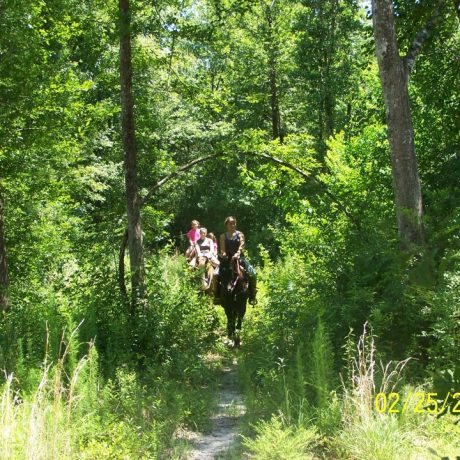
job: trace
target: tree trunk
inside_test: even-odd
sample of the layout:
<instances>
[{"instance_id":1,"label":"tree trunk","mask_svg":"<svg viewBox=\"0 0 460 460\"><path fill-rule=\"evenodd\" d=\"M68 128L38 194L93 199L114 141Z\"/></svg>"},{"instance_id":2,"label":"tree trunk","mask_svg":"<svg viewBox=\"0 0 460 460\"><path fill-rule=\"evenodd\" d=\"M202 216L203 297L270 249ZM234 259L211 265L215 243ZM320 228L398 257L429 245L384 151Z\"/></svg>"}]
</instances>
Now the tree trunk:
<instances>
[{"instance_id":1,"label":"tree trunk","mask_svg":"<svg viewBox=\"0 0 460 460\"><path fill-rule=\"evenodd\" d=\"M269 71L270 99L272 127L272 139L279 139L282 143L284 138L281 126L281 116L279 106L279 100L277 82L277 71L276 48L273 36L273 21L271 7L267 5L266 10L266 14L268 30L268 42L267 46Z\"/></svg>"},{"instance_id":2,"label":"tree trunk","mask_svg":"<svg viewBox=\"0 0 460 460\"><path fill-rule=\"evenodd\" d=\"M122 119L122 131L124 154L125 181L127 204L128 230L128 244L130 260L132 295L132 303L133 309L140 298L145 294L142 232L140 214L140 199L138 191L134 115L133 111L132 80L131 37L131 15L129 5L129 0L119 0L120 26L120 72Z\"/></svg>"},{"instance_id":3,"label":"tree trunk","mask_svg":"<svg viewBox=\"0 0 460 460\"><path fill-rule=\"evenodd\" d=\"M388 136L391 153L391 159L397 219L399 235L402 248L406 249L412 245L421 245L424 240L424 235L422 221L423 212L421 191L414 142L414 135L408 90L408 81L409 73L404 60L400 57L396 38L392 4L392 0L372 0L374 34L379 72L387 114Z\"/></svg>"},{"instance_id":4,"label":"tree trunk","mask_svg":"<svg viewBox=\"0 0 460 460\"><path fill-rule=\"evenodd\" d=\"M334 59L336 44L336 36L338 1L335 0L331 2L331 18L328 33L328 45L325 51L325 57L324 61L325 63L324 78L323 82L324 86L324 104L325 126L325 131L327 138L324 139L324 146L328 138L334 134L335 122L334 123L335 99L333 89L333 85L331 77L331 70Z\"/></svg>"},{"instance_id":5,"label":"tree trunk","mask_svg":"<svg viewBox=\"0 0 460 460\"><path fill-rule=\"evenodd\" d=\"M324 102L325 129L326 137L324 140L324 144L326 144L327 139L334 134L334 104L332 92L326 87Z\"/></svg>"},{"instance_id":6,"label":"tree trunk","mask_svg":"<svg viewBox=\"0 0 460 460\"><path fill-rule=\"evenodd\" d=\"M7 267L6 248L4 234L4 202L2 196L0 192L0 307L5 314L9 308L8 289L8 272Z\"/></svg>"},{"instance_id":7,"label":"tree trunk","mask_svg":"<svg viewBox=\"0 0 460 460\"><path fill-rule=\"evenodd\" d=\"M283 143L283 136L281 128L281 119L279 107L278 93L276 80L277 76L276 69L276 63L274 59L270 58L270 63L269 61L270 68L269 72L271 95L272 124L272 135L273 139L280 139Z\"/></svg>"}]
</instances>

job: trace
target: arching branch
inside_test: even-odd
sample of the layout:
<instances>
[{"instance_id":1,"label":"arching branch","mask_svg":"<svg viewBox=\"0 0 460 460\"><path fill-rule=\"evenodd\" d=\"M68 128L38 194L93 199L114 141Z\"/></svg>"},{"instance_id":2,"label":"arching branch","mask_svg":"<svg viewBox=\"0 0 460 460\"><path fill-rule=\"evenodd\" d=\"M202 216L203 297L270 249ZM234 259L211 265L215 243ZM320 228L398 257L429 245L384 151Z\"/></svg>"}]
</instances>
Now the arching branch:
<instances>
[{"instance_id":1,"label":"arching branch","mask_svg":"<svg viewBox=\"0 0 460 460\"><path fill-rule=\"evenodd\" d=\"M239 152L244 155L264 158L276 164L289 168L301 176L305 179L313 182L320 187L325 195L328 196L347 217L352 222L359 227L359 223L334 194L327 190L326 185L315 177L290 163L262 152ZM217 158L224 155L222 152L220 152L198 158L180 167L174 172L167 175L149 189L147 193L140 201L140 208L155 194L158 189L171 180L181 175L194 166L198 164L214 158ZM124 256L128 240L127 237L128 234L126 229L121 244L119 254L119 287L123 298L127 298L127 292L125 282L125 273Z\"/></svg>"},{"instance_id":2,"label":"arching branch","mask_svg":"<svg viewBox=\"0 0 460 460\"><path fill-rule=\"evenodd\" d=\"M278 158L265 153L258 153L255 152L250 154L257 156L261 156L267 159L272 162L276 163L286 167L294 171L300 175L305 179L313 182L318 185L322 189L326 196L330 198L332 202L336 204L341 211L356 225L359 226L359 222L353 217L343 204L339 201L337 197L328 190L326 189L326 185L315 177L309 174L297 167L285 161Z\"/></svg>"},{"instance_id":3,"label":"arching branch","mask_svg":"<svg viewBox=\"0 0 460 460\"><path fill-rule=\"evenodd\" d=\"M141 200L140 204L141 208L161 186L168 182L172 179L179 176L195 165L216 157L222 156L222 153L215 153L210 155L209 155L195 159L179 168L175 172L171 173L166 176L153 186Z\"/></svg>"}]
</instances>

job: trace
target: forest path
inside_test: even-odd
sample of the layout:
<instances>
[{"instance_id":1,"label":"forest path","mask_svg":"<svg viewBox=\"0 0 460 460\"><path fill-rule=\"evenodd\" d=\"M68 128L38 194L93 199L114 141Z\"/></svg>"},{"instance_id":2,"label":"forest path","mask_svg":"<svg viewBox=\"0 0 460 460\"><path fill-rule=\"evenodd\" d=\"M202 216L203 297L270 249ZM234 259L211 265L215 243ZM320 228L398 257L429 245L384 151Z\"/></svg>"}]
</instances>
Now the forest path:
<instances>
[{"instance_id":1,"label":"forest path","mask_svg":"<svg viewBox=\"0 0 460 460\"><path fill-rule=\"evenodd\" d=\"M211 418L212 426L209 432L203 434L194 440L193 445L193 449L187 459L190 460L226 459L228 450L236 443L241 419L246 410L241 393L238 388L238 362L235 356L225 359L219 386L217 411Z\"/></svg>"}]
</instances>

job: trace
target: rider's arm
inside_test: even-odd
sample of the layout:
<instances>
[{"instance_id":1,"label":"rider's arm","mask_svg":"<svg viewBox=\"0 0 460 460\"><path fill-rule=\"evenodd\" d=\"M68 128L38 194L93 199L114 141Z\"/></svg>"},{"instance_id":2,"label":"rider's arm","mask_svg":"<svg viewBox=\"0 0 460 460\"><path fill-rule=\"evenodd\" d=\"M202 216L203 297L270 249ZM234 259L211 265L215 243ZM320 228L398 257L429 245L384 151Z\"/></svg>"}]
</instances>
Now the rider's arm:
<instances>
[{"instance_id":1,"label":"rider's arm","mask_svg":"<svg viewBox=\"0 0 460 460\"><path fill-rule=\"evenodd\" d=\"M240 244L238 250L235 254L235 256L239 257L244 248L245 244L245 240L244 235L242 232L239 232L239 236Z\"/></svg>"},{"instance_id":2,"label":"rider's arm","mask_svg":"<svg viewBox=\"0 0 460 460\"><path fill-rule=\"evenodd\" d=\"M226 256L225 249L225 234L221 234L220 237L220 253L222 256Z\"/></svg>"}]
</instances>

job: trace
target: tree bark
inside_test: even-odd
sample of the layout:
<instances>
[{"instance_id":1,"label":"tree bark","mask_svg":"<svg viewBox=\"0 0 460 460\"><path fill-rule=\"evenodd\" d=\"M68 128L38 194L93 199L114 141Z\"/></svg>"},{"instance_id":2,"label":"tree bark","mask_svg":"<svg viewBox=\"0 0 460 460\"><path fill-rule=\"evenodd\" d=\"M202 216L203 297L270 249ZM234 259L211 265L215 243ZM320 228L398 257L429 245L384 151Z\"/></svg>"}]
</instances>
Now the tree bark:
<instances>
[{"instance_id":1,"label":"tree bark","mask_svg":"<svg viewBox=\"0 0 460 460\"><path fill-rule=\"evenodd\" d=\"M4 230L4 204L3 197L0 192L0 307L5 314L9 309L8 286L9 282L8 279L8 275L7 260L5 239Z\"/></svg>"},{"instance_id":2,"label":"tree bark","mask_svg":"<svg viewBox=\"0 0 460 460\"><path fill-rule=\"evenodd\" d=\"M279 105L279 99L277 81L277 65L276 52L277 54L276 46L274 42L273 32L273 20L271 8L270 6L266 6L265 13L267 21L268 33L268 42L267 46L269 71L270 99L272 127L272 137L274 140L279 138L282 143L284 137L281 126L281 117Z\"/></svg>"},{"instance_id":3,"label":"tree bark","mask_svg":"<svg viewBox=\"0 0 460 460\"><path fill-rule=\"evenodd\" d=\"M335 0L331 2L331 9L332 7L330 25L328 31L328 45L325 51L325 60L324 58L325 66L323 83L324 85L324 103L325 125L325 130L326 138L324 138L324 146L328 138L333 135L335 126L334 118L335 106L335 100L331 78L331 70L334 59L336 44L336 36L338 1Z\"/></svg>"},{"instance_id":4,"label":"tree bark","mask_svg":"<svg viewBox=\"0 0 460 460\"><path fill-rule=\"evenodd\" d=\"M128 239L128 235L129 233L127 228L123 235L122 242L120 248L119 254L118 273L118 277L119 287L122 299L125 304L129 305L129 300L126 286L125 281L125 255Z\"/></svg>"},{"instance_id":5,"label":"tree bark","mask_svg":"<svg viewBox=\"0 0 460 460\"><path fill-rule=\"evenodd\" d=\"M122 120L122 133L124 153L124 163L128 226L128 244L130 260L130 270L132 293L132 308L134 309L139 299L145 295L142 232L140 214L140 199L138 191L136 150L134 116L134 103L132 93L132 68L131 45L131 14L128 0L119 0L120 28L120 73Z\"/></svg>"},{"instance_id":6,"label":"tree bark","mask_svg":"<svg viewBox=\"0 0 460 460\"><path fill-rule=\"evenodd\" d=\"M406 249L413 245L421 245L424 241L424 234L422 221L423 213L421 190L414 144L414 135L408 90L409 71L404 60L400 57L396 38L392 4L392 0L372 0L373 24L377 58L380 77L386 109L388 129L388 137L390 146L393 182L399 236L402 248Z\"/></svg>"}]
</instances>

